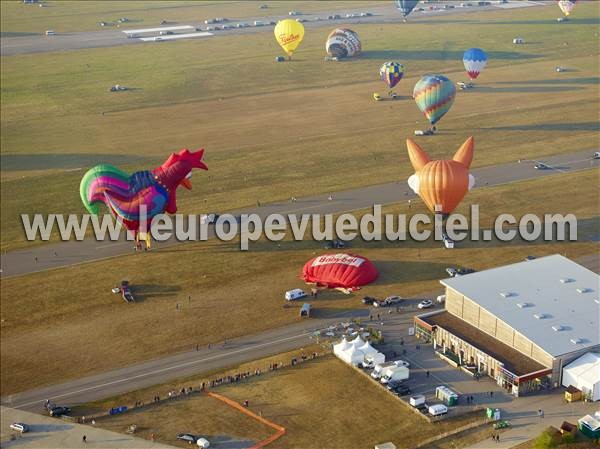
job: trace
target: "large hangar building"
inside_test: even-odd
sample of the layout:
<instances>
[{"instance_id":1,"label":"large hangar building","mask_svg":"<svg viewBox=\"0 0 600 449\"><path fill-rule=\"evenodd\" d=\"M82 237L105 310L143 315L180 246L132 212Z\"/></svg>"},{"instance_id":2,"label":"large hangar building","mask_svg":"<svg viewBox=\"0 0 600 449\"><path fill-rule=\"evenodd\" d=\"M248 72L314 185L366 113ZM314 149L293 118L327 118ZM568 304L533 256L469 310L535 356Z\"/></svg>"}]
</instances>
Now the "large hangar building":
<instances>
[{"instance_id":1,"label":"large hangar building","mask_svg":"<svg viewBox=\"0 0 600 449\"><path fill-rule=\"evenodd\" d=\"M600 352L600 276L584 267L560 255L553 255L440 281L446 288L445 310L430 312L415 317L416 336L432 343L438 355L454 365L474 375L487 375L516 396L543 389L557 388L562 383L563 367L590 352Z\"/></svg>"}]
</instances>

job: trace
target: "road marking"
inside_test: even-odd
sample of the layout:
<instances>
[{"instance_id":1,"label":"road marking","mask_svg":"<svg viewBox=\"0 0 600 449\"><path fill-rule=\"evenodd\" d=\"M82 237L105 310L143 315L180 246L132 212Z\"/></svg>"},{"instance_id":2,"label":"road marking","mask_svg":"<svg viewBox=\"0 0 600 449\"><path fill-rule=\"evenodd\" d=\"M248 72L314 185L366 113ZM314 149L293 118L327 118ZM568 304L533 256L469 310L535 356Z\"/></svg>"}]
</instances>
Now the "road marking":
<instances>
[{"instance_id":1,"label":"road marking","mask_svg":"<svg viewBox=\"0 0 600 449\"><path fill-rule=\"evenodd\" d=\"M162 373L176 369L194 365L200 363L209 361L244 352L298 338L303 337L309 337L308 333L304 332L304 333L260 344L250 347L222 353L214 356L182 363L136 375L88 387L54 396L51 398L62 398L89 391L133 380L140 378ZM43 402L43 399L36 400L21 404L11 406L14 408L21 408Z\"/></svg>"}]
</instances>

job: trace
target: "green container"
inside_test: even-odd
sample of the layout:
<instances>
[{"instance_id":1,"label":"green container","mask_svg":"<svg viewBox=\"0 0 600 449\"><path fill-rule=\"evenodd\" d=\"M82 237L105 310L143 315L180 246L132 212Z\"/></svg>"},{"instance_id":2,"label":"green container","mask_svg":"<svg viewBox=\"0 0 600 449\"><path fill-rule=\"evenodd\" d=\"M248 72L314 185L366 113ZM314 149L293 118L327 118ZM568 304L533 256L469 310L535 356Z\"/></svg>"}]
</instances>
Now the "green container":
<instances>
[{"instance_id":1,"label":"green container","mask_svg":"<svg viewBox=\"0 0 600 449\"><path fill-rule=\"evenodd\" d=\"M493 409L488 407L487 409L486 407L486 417L489 418L493 418L494 414L494 410Z\"/></svg>"}]
</instances>

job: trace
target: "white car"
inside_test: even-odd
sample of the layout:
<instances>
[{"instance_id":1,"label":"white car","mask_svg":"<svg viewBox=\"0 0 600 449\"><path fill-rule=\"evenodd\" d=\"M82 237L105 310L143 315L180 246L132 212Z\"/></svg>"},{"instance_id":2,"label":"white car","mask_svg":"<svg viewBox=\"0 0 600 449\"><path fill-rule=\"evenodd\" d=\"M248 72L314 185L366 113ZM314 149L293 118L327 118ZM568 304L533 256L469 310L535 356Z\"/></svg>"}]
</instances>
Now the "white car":
<instances>
[{"instance_id":1,"label":"white car","mask_svg":"<svg viewBox=\"0 0 600 449\"><path fill-rule=\"evenodd\" d=\"M403 366L408 368L410 367L410 363L406 361L402 360L397 360L393 362L396 366Z\"/></svg>"},{"instance_id":2,"label":"white car","mask_svg":"<svg viewBox=\"0 0 600 449\"><path fill-rule=\"evenodd\" d=\"M10 429L21 433L25 433L29 431L29 429L28 425L24 423L19 423L18 422L10 424Z\"/></svg>"},{"instance_id":3,"label":"white car","mask_svg":"<svg viewBox=\"0 0 600 449\"><path fill-rule=\"evenodd\" d=\"M430 300L423 300L425 301L421 301L418 305L418 308L421 309L429 308L433 306L433 302Z\"/></svg>"}]
</instances>

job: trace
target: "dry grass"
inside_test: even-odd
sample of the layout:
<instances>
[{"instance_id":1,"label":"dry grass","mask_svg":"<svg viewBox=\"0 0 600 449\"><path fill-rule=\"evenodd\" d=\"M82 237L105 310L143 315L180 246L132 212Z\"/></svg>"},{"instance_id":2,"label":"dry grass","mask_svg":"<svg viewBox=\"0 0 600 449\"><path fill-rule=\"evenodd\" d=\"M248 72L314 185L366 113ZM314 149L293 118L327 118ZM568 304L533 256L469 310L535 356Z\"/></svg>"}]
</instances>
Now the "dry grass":
<instances>
[{"instance_id":1,"label":"dry grass","mask_svg":"<svg viewBox=\"0 0 600 449\"><path fill-rule=\"evenodd\" d=\"M304 449L323 448L333 449L353 447L370 447L381 442L392 441L400 448L409 448L426 438L465 424L477 418L470 415L433 424L428 423L408 410L390 395L375 386L368 380L332 356L328 356L254 378L244 383L227 385L219 388L218 392L240 403L249 400L251 410L286 428L287 434L268 447ZM215 433L225 433L229 431L214 412L204 416L203 411L210 407L212 399L202 396L189 400L177 401L163 410L159 408L99 421L100 426L122 432L127 425L133 423L143 423L145 437L151 428L161 436L169 436L185 428L200 434ZM247 436L244 424L234 431L235 435ZM172 438L167 437L164 441L172 444ZM169 418L162 420L168 414Z\"/></svg>"},{"instance_id":2,"label":"dry grass","mask_svg":"<svg viewBox=\"0 0 600 449\"><path fill-rule=\"evenodd\" d=\"M597 137L598 88L596 30L597 8L584 3L577 8L580 19L557 29L554 8L524 8L520 10L458 15L428 23L419 21L402 26L395 24L357 25L365 50L360 58L337 64L323 63L323 41L329 28L317 28L308 33L295 62L275 65L271 59L279 52L271 33L221 37L201 42L171 42L167 46L143 45L2 58L2 190L1 243L3 250L24 246L20 213L83 213L77 189L84 168L106 161L131 171L151 168L163 162L167 152L184 146L206 146L211 182L206 173L196 175L193 192L180 192L179 203L181 212L222 211L262 202L406 178L411 171L402 141L426 123L409 95L421 73L442 71L456 81L464 78L461 53L472 44L473 35L490 54L490 62L474 91L459 93L452 111L440 122L440 135L424 143L431 156L446 155L473 133L477 140L475 167L587 148ZM394 102L373 102L371 92L385 90L377 75L377 67L387 59L399 59L408 69L396 91L407 98ZM536 37L538 42L516 48L510 43L515 30L508 20L519 20L519 32ZM105 91L116 82L138 89L115 95ZM558 74L553 69L560 62L572 71Z\"/></svg>"},{"instance_id":3,"label":"dry grass","mask_svg":"<svg viewBox=\"0 0 600 449\"><path fill-rule=\"evenodd\" d=\"M297 277L305 261L322 251L322 244L308 240L299 243L287 240L279 246L273 242L261 241L251 245L249 252L240 252L236 243L203 242L145 254L139 254L1 281L2 299L1 317L2 345L1 387L3 395L56 382L56 378L68 379L191 348L198 344L220 341L295 322L299 319L295 308L283 308L283 292L303 284ZM565 254L572 259L597 251L597 244L588 242L546 244L542 242L501 244L497 242L464 244L452 251L445 250L436 242L365 242L355 241L350 249L373 260L380 271L379 280L348 297L334 290L321 295L314 305L321 316L361 306L359 300L364 294L383 297L393 294L408 296L440 291L439 279L445 277L444 268L450 265L468 266L479 270L522 260L527 255ZM535 204L534 213L562 210L589 219L590 201L597 196L594 170L485 189L470 194L468 200L500 209L498 198L506 198L510 205L508 212L524 211L527 204ZM122 278L130 279L141 302L128 306L109 289ZM176 303L183 304L183 310L176 311ZM415 204L412 211L417 212L422 205ZM190 294L192 298L191 306L186 301Z\"/></svg>"}]
</instances>

